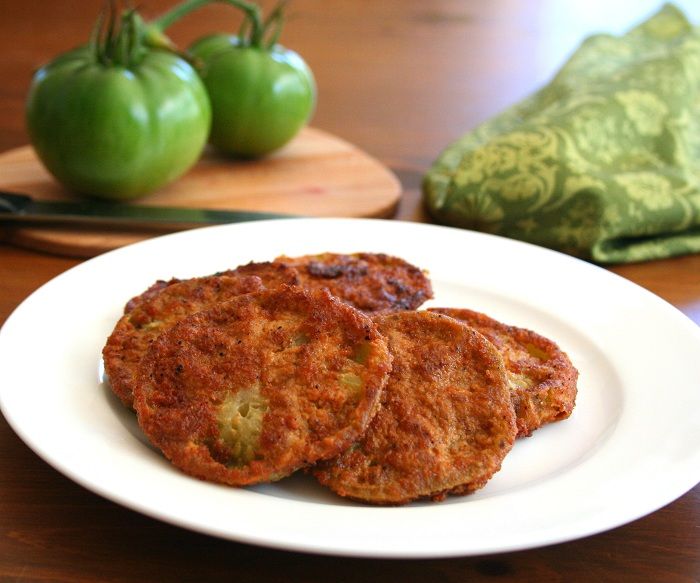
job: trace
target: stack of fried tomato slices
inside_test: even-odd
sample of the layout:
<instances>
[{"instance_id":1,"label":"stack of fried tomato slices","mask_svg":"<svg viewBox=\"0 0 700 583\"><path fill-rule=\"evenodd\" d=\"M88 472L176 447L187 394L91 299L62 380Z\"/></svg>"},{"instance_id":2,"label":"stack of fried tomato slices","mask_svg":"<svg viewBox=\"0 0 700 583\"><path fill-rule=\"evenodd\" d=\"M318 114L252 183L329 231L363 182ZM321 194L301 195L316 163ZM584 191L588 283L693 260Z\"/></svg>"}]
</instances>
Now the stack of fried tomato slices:
<instances>
[{"instance_id":1,"label":"stack of fried tomato slices","mask_svg":"<svg viewBox=\"0 0 700 583\"><path fill-rule=\"evenodd\" d=\"M160 280L129 301L102 352L111 389L127 408L134 409L144 434L179 470L201 479L238 487L275 481L303 469L340 496L372 504L397 505L420 499L441 500L448 495L465 495L483 487L497 471L518 437L528 436L542 425L569 417L575 404L577 372L566 355L554 342L531 331L504 324L480 313L462 308L417 309L434 295L427 273L400 258L376 253L324 254L278 258L271 262L251 263L200 278Z\"/></svg>"}]
</instances>

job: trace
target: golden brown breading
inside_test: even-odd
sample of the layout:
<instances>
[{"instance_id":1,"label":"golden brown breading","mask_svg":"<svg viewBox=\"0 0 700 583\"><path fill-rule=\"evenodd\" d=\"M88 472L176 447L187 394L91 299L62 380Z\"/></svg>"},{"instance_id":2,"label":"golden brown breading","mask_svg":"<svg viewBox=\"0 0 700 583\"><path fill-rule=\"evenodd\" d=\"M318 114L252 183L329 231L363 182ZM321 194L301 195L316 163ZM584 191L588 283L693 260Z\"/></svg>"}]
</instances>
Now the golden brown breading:
<instances>
[{"instance_id":1,"label":"golden brown breading","mask_svg":"<svg viewBox=\"0 0 700 583\"><path fill-rule=\"evenodd\" d=\"M346 255L329 253L292 258L282 256L275 260L298 269L301 286L312 289L325 289L345 302L369 314L394 311L415 309L427 300L434 297L430 281L423 271L402 259L383 254L361 253Z\"/></svg>"},{"instance_id":2,"label":"golden brown breading","mask_svg":"<svg viewBox=\"0 0 700 583\"><path fill-rule=\"evenodd\" d=\"M202 479L238 486L280 479L295 470L338 454L360 436L377 410L382 390L392 363L386 342L371 319L323 291L284 286L274 290L267 290L241 296L212 309L192 315L162 334L153 344L143 363L140 382L135 391L135 405L140 425L150 440L183 472Z\"/></svg>"},{"instance_id":3,"label":"golden brown breading","mask_svg":"<svg viewBox=\"0 0 700 583\"><path fill-rule=\"evenodd\" d=\"M219 272L212 275L225 275L237 277L243 275L259 277L266 288L274 288L283 284L292 285L299 285L299 273L292 267L277 262L251 262L233 269ZM168 280L158 280L142 293L129 300L125 306L124 313L128 313L142 302L158 295L163 289L186 280L175 278Z\"/></svg>"},{"instance_id":4,"label":"golden brown breading","mask_svg":"<svg viewBox=\"0 0 700 583\"><path fill-rule=\"evenodd\" d=\"M442 499L448 494L464 495L481 488L500 467L503 459L512 447L516 433L515 418L502 360L494 348L481 334L451 318L424 312L400 312L375 318L381 333L387 337L393 360L393 368L382 399L382 407L361 439L336 459L318 465L313 471L318 480L341 496L376 504L402 504L420 498Z\"/></svg>"},{"instance_id":5,"label":"golden brown breading","mask_svg":"<svg viewBox=\"0 0 700 583\"><path fill-rule=\"evenodd\" d=\"M175 284L180 283L185 280L178 278L172 278L168 280L157 280L144 291L138 295L132 298L125 304L124 311L125 314L130 312L140 304L151 299L157 295L163 290L168 287Z\"/></svg>"},{"instance_id":6,"label":"golden brown breading","mask_svg":"<svg viewBox=\"0 0 700 583\"><path fill-rule=\"evenodd\" d=\"M228 275L232 273L240 275L253 275L259 277L266 288L276 288L282 285L300 285L300 276L297 270L293 267L280 262L267 261L265 262L252 262L236 267L235 269L223 272L223 274Z\"/></svg>"},{"instance_id":7,"label":"golden brown breading","mask_svg":"<svg viewBox=\"0 0 700 583\"><path fill-rule=\"evenodd\" d=\"M260 278L253 276L242 276L213 276L186 280L178 282L170 282L147 299L143 299L118 321L103 350L103 359L112 390L128 408L133 406L133 392L139 365L148 348L158 335L186 316L242 294L259 290L263 288Z\"/></svg>"},{"instance_id":8,"label":"golden brown breading","mask_svg":"<svg viewBox=\"0 0 700 583\"><path fill-rule=\"evenodd\" d=\"M479 331L494 344L503 357L509 379L512 397L516 413L518 429L518 437L527 436L544 424L568 418L575 406L578 372L566 354L552 341L530 330L504 324L495 320L484 314L466 309L440 308L431 308L430 311L447 315L463 322Z\"/></svg>"}]
</instances>

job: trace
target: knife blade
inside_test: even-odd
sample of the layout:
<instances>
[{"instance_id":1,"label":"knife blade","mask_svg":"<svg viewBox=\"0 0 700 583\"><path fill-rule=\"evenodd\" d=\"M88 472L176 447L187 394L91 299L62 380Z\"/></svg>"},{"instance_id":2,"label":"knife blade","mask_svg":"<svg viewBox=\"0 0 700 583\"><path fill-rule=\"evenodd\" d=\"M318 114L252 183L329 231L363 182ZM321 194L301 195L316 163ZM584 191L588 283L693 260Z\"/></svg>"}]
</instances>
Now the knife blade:
<instances>
[{"instance_id":1,"label":"knife blade","mask_svg":"<svg viewBox=\"0 0 700 583\"><path fill-rule=\"evenodd\" d=\"M40 224L57 224L159 228L183 229L206 225L233 223L270 219L298 218L298 215L257 211L147 206L96 200L56 201L37 200L28 195L14 192L0 191L0 223L6 222Z\"/></svg>"}]
</instances>

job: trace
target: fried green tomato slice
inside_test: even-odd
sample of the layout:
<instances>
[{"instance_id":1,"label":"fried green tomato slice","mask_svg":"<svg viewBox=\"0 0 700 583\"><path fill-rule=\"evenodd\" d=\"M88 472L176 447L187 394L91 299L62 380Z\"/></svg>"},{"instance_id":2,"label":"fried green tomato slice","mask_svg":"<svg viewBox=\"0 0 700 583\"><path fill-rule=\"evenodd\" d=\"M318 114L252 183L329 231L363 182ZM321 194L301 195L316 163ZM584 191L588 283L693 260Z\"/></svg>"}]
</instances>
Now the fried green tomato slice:
<instances>
[{"instance_id":1,"label":"fried green tomato slice","mask_svg":"<svg viewBox=\"0 0 700 583\"><path fill-rule=\"evenodd\" d=\"M198 478L237 487L278 480L298 469L339 454L363 433L379 406L381 393L392 364L387 344L370 318L321 290L307 290L297 287L285 287L248 294L187 318L160 336L153 344L142 365L141 380L135 392L135 405L142 430L179 470Z\"/></svg>"},{"instance_id":2,"label":"fried green tomato slice","mask_svg":"<svg viewBox=\"0 0 700 583\"><path fill-rule=\"evenodd\" d=\"M414 310L433 296L431 282L424 271L400 258L383 254L359 253L347 255L330 253L293 258L281 256L276 261L298 269L301 286L311 289L327 289L333 295L363 312L371 314L405 310Z\"/></svg>"},{"instance_id":3,"label":"fried green tomato slice","mask_svg":"<svg viewBox=\"0 0 700 583\"><path fill-rule=\"evenodd\" d=\"M213 275L225 275L236 277L245 275L259 277L265 287L274 288L284 284L289 285L299 285L299 273L292 267L277 262L251 262L233 269L220 272ZM125 306L124 313L128 313L141 303L156 296L163 290L170 286L187 280L172 278L168 280L157 280L142 293L130 299Z\"/></svg>"},{"instance_id":4,"label":"fried green tomato slice","mask_svg":"<svg viewBox=\"0 0 700 583\"><path fill-rule=\"evenodd\" d=\"M463 322L477 330L493 343L504 359L517 419L518 437L528 436L542 425L568 418L573 410L576 401L578 372L565 352L554 342L530 330L501 323L482 313L466 309L444 308L433 308L429 311L443 314Z\"/></svg>"},{"instance_id":5,"label":"fried green tomato slice","mask_svg":"<svg viewBox=\"0 0 700 583\"><path fill-rule=\"evenodd\" d=\"M393 359L393 368L382 398L382 406L362 438L337 458L318 465L312 470L318 481L341 496L373 504L396 505L423 498L442 500L449 494L464 495L481 488L501 466L502 461L513 445L516 433L515 418L502 359L491 344L479 333L454 319L422 311L418 312L400 312L375 318L381 333L386 336Z\"/></svg>"},{"instance_id":6,"label":"fried green tomato slice","mask_svg":"<svg viewBox=\"0 0 700 583\"><path fill-rule=\"evenodd\" d=\"M263 289L263 285L259 277L247 275L243 276L211 276L186 280L170 284L140 303L120 318L103 349L103 360L112 390L128 408L133 408L133 392L140 364L151 343L163 332L185 317L240 295Z\"/></svg>"}]
</instances>

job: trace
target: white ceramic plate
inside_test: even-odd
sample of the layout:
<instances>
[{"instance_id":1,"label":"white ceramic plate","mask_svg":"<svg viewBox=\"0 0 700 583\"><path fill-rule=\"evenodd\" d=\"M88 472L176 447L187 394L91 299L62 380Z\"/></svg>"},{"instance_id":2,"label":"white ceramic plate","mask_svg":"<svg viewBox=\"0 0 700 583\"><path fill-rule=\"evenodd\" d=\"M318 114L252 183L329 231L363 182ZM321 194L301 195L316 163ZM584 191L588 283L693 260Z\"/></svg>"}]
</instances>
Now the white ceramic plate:
<instances>
[{"instance_id":1,"label":"white ceramic plate","mask_svg":"<svg viewBox=\"0 0 700 583\"><path fill-rule=\"evenodd\" d=\"M632 521L676 499L700 481L700 329L676 309L646 291L602 269L555 252L501 238L437 226L375 220L297 219L213 227L165 236L107 253L65 272L32 294L9 318L0 333L0 406L11 426L35 452L61 472L91 490L125 506L176 525L238 541L300 551L368 557L433 557L471 555L529 548L586 536ZM518 441L498 474L475 495L389 508L370 507L341 500L302 474L273 485L236 489L205 483L182 475L148 445L133 418L110 393L101 376L101 349L128 299L159 278L199 276L250 261L325 251L346 252L367 251L394 254L430 271L436 296L429 306L471 307L504 321L533 329L557 341L580 371L578 403L570 419L538 430L532 437Z\"/></svg>"}]
</instances>

